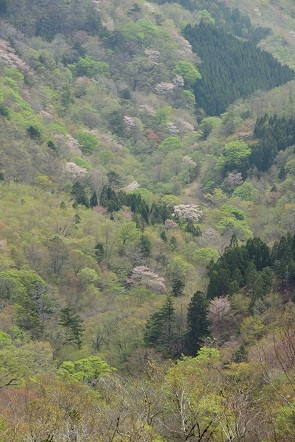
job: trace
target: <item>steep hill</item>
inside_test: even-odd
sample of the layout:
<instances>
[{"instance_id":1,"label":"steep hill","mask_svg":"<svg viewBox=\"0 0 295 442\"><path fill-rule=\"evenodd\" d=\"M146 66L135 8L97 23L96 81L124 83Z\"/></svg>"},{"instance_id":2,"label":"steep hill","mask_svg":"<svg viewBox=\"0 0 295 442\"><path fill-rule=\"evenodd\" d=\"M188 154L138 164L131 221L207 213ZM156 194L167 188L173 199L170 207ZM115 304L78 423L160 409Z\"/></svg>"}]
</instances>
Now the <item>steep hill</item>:
<instances>
[{"instance_id":1,"label":"steep hill","mask_svg":"<svg viewBox=\"0 0 295 442\"><path fill-rule=\"evenodd\" d=\"M288 442L294 438L294 298L295 263L294 213L295 148L294 129L295 59L293 39L294 7L291 1L251 2L192 0L146 2L142 0L0 1L0 330L0 440L4 442L117 441L151 442L208 440L222 442L230 440Z\"/></svg>"}]
</instances>

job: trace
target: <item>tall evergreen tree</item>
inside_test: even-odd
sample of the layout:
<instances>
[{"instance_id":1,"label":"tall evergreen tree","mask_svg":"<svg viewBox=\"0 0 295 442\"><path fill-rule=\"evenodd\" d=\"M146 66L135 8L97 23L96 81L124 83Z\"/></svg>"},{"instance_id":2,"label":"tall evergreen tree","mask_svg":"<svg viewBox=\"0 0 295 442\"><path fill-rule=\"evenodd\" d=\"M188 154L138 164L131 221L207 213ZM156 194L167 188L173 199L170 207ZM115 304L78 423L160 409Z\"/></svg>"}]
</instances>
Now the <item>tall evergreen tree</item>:
<instances>
[{"instance_id":1,"label":"tall evergreen tree","mask_svg":"<svg viewBox=\"0 0 295 442\"><path fill-rule=\"evenodd\" d=\"M256 237L257 238L250 239L248 240L246 245L246 249L248 253L249 259L253 261L255 265L257 270L260 271L264 268L270 265L271 265L270 252L268 247L261 239Z\"/></svg>"},{"instance_id":2,"label":"tall evergreen tree","mask_svg":"<svg viewBox=\"0 0 295 442\"><path fill-rule=\"evenodd\" d=\"M70 307L66 307L61 310L60 320L60 324L66 329L67 339L68 343L77 345L80 350L82 343L82 336L84 329L82 325L83 321L80 316L76 313L74 309Z\"/></svg>"},{"instance_id":3,"label":"tall evergreen tree","mask_svg":"<svg viewBox=\"0 0 295 442\"><path fill-rule=\"evenodd\" d=\"M75 200L76 204L80 204L83 205L88 208L90 207L89 200L89 199L87 196L86 191L84 187L79 181L75 181L72 187L72 189L71 193L75 198Z\"/></svg>"},{"instance_id":4,"label":"tall evergreen tree","mask_svg":"<svg viewBox=\"0 0 295 442\"><path fill-rule=\"evenodd\" d=\"M202 339L209 335L208 326L209 326L209 322L207 318L207 314L208 302L204 295L201 291L197 291L193 296L190 303L188 307L187 318L187 331L185 341L186 353L194 357L202 345Z\"/></svg>"},{"instance_id":5,"label":"tall evergreen tree","mask_svg":"<svg viewBox=\"0 0 295 442\"><path fill-rule=\"evenodd\" d=\"M94 191L90 199L90 207L92 208L98 205L98 200L96 191Z\"/></svg>"},{"instance_id":6,"label":"tall evergreen tree","mask_svg":"<svg viewBox=\"0 0 295 442\"><path fill-rule=\"evenodd\" d=\"M139 243L141 253L143 257L147 257L146 258L151 256L152 246L152 244L150 240L146 235L142 235L140 241L140 245Z\"/></svg>"},{"instance_id":7,"label":"tall evergreen tree","mask_svg":"<svg viewBox=\"0 0 295 442\"><path fill-rule=\"evenodd\" d=\"M172 282L172 291L173 295L177 297L178 296L182 296L184 291L185 283L184 278L179 277L175 277Z\"/></svg>"},{"instance_id":8,"label":"tall evergreen tree","mask_svg":"<svg viewBox=\"0 0 295 442\"><path fill-rule=\"evenodd\" d=\"M95 247L95 251L94 251L96 259L98 263L102 262L104 255L104 246L102 242L98 242Z\"/></svg>"},{"instance_id":9,"label":"tall evergreen tree","mask_svg":"<svg viewBox=\"0 0 295 442\"><path fill-rule=\"evenodd\" d=\"M167 355L171 356L173 352L176 335L175 324L175 310L173 300L171 296L168 296L164 305L149 318L146 325L144 336L144 340L145 344L149 347L153 347L159 349Z\"/></svg>"}]
</instances>

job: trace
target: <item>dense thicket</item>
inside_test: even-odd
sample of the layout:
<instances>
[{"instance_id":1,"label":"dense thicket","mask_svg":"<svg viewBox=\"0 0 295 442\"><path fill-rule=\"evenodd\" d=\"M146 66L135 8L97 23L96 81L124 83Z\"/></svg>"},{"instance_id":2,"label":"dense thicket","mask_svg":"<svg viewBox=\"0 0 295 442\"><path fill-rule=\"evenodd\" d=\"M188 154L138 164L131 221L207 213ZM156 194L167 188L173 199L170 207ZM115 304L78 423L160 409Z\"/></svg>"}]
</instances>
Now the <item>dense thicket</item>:
<instances>
[{"instance_id":1,"label":"dense thicket","mask_svg":"<svg viewBox=\"0 0 295 442\"><path fill-rule=\"evenodd\" d=\"M178 3L185 8L191 11L199 10L202 17L202 12L206 17L206 12L209 13L207 19L213 21L214 19L216 25L221 28L232 34L252 41L257 42L266 37L271 31L269 28L255 27L251 24L250 18L243 14L236 8L228 8L224 3L214 2L209 2L205 0L177 0L176 2L173 0L155 0L153 1L159 4L172 3Z\"/></svg>"},{"instance_id":2,"label":"dense thicket","mask_svg":"<svg viewBox=\"0 0 295 442\"><path fill-rule=\"evenodd\" d=\"M257 41L266 32L252 27L249 19L219 0L189 0L148 2L135 0L0 0L0 140L0 441L103 441L168 442L204 440L290 441L294 434L294 314L294 234L285 234L294 228L294 192L295 160L292 148L279 152L270 173L258 172L249 159L263 138L264 125L276 132L285 125L277 142L284 146L290 142L291 124L280 117L293 115L294 81L267 93L258 93L232 104L221 117L209 117L196 122L193 84L199 78L198 58L179 30L186 24L208 23L240 38ZM278 29L262 44L293 68L292 39L283 40L294 24L289 16L285 33ZM252 134L257 116L278 114L278 124L265 120ZM278 5L280 0L265 0L259 22L263 23L265 7ZM222 257L219 253L235 232L240 244L234 238ZM265 361L257 358L258 346ZM250 1L236 3L239 8Z\"/></svg>"},{"instance_id":3,"label":"dense thicket","mask_svg":"<svg viewBox=\"0 0 295 442\"><path fill-rule=\"evenodd\" d=\"M148 319L145 329L144 341L146 346L155 348L164 355L175 356L182 353L188 355L194 356L204 343L204 339L218 335L218 339L222 339L225 331L217 327L227 327L225 318L230 309L229 298L241 292L245 297L250 315L264 308L263 303L266 296L273 290L277 290L283 294L288 294L288 299L295 281L295 234L289 233L284 236L270 248L258 237L248 240L246 244L240 246L234 236L222 255L216 262L209 265L209 282L207 292L207 296L199 290L193 295L188 306L185 326L181 329L181 316L176 314L172 298L168 297L166 303Z\"/></svg>"},{"instance_id":4,"label":"dense thicket","mask_svg":"<svg viewBox=\"0 0 295 442\"><path fill-rule=\"evenodd\" d=\"M0 9L0 14L7 19L19 30L30 36L40 36L46 39L51 39L57 34L67 34L74 31L82 30L94 34L99 34L102 28L101 21L94 3L89 0L85 0L81 2L75 0L70 2L66 1L42 1L38 0L30 1L24 0L20 2L12 0L6 3L6 6Z\"/></svg>"},{"instance_id":5,"label":"dense thicket","mask_svg":"<svg viewBox=\"0 0 295 442\"><path fill-rule=\"evenodd\" d=\"M294 71L286 66L283 66L269 54L256 47L252 42L244 42L234 37L222 30L212 25L201 22L199 26L192 27L191 25L186 26L183 33L185 37L191 44L194 51L201 57L203 62L200 66L200 72L202 76L202 80L197 81L194 88L195 97L199 106L203 108L208 115L218 115L225 111L226 107L239 98L248 96L256 90L268 90L280 85L294 78Z\"/></svg>"},{"instance_id":6,"label":"dense thicket","mask_svg":"<svg viewBox=\"0 0 295 442\"><path fill-rule=\"evenodd\" d=\"M164 204L157 204L153 203L150 208L147 203L139 195L123 192L122 191L117 193L109 186L104 186L99 199L100 203L103 207L106 207L111 214L115 211L119 211L124 206L129 207L134 216L135 220L142 226L145 222L146 225L151 224L164 223L166 219L172 216L171 210Z\"/></svg>"},{"instance_id":7,"label":"dense thicket","mask_svg":"<svg viewBox=\"0 0 295 442\"><path fill-rule=\"evenodd\" d=\"M239 245L234 238L230 245L216 263L210 264L209 273L210 278L207 293L208 298L212 298L229 294L234 293L243 287L248 291L252 299L251 305L252 307L256 300L263 297L271 289L274 277L282 289L295 282L295 235L290 233L281 238L279 242L275 242L271 250L260 238L249 239L245 245Z\"/></svg>"},{"instance_id":8,"label":"dense thicket","mask_svg":"<svg viewBox=\"0 0 295 442\"><path fill-rule=\"evenodd\" d=\"M202 346L204 338L209 335L209 322L207 318L208 308L208 301L202 292L197 291L193 296L188 307L187 318L187 330L184 339L184 352L189 355L195 355Z\"/></svg>"},{"instance_id":9,"label":"dense thicket","mask_svg":"<svg viewBox=\"0 0 295 442\"><path fill-rule=\"evenodd\" d=\"M266 114L260 118L258 118L255 125L253 134L255 138L259 140L258 143L252 146L252 152L249 158L250 165L255 165L260 171L267 171L272 165L275 158L279 151L284 150L295 143L295 118L278 117L277 115L269 116Z\"/></svg>"}]
</instances>

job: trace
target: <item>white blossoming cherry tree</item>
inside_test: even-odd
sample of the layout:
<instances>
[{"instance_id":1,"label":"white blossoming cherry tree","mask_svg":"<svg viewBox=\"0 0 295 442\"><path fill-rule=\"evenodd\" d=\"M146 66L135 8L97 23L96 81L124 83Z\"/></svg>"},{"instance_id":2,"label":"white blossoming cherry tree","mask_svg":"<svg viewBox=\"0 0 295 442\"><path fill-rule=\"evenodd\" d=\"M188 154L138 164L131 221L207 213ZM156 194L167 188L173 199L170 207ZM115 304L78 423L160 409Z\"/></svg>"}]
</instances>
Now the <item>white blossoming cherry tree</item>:
<instances>
[{"instance_id":1,"label":"white blossoming cherry tree","mask_svg":"<svg viewBox=\"0 0 295 442\"><path fill-rule=\"evenodd\" d=\"M173 207L173 216L179 223L192 221L194 223L198 223L201 219L203 216L203 211L197 206L199 205L191 204L181 204Z\"/></svg>"}]
</instances>

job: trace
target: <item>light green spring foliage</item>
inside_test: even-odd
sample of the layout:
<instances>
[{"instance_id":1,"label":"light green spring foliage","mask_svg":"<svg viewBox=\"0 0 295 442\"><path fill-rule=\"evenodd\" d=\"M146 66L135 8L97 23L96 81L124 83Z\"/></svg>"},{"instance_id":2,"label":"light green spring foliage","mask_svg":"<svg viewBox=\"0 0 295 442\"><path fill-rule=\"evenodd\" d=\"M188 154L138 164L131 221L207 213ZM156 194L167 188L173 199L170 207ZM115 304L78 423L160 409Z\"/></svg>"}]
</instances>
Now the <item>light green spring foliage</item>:
<instances>
[{"instance_id":1,"label":"light green spring foliage","mask_svg":"<svg viewBox=\"0 0 295 442\"><path fill-rule=\"evenodd\" d=\"M40 133L44 132L43 126L39 119L36 115L32 108L26 100L24 100L20 93L21 86L23 83L24 78L22 74L15 68L6 68L5 71L6 77L0 77L2 95L2 99L5 103L8 108L8 114L10 119L14 120L16 124L20 124L25 130L31 126L35 127Z\"/></svg>"},{"instance_id":2,"label":"light green spring foliage","mask_svg":"<svg viewBox=\"0 0 295 442\"><path fill-rule=\"evenodd\" d=\"M114 163L112 162L115 161L115 156L111 151L105 150L101 150L98 154L98 156L103 165Z\"/></svg>"},{"instance_id":3,"label":"light green spring foliage","mask_svg":"<svg viewBox=\"0 0 295 442\"><path fill-rule=\"evenodd\" d=\"M245 220L245 213L241 210L235 208L228 205L222 205L221 208L221 210L226 212L234 216L237 220L241 220L241 221Z\"/></svg>"},{"instance_id":4,"label":"light green spring foliage","mask_svg":"<svg viewBox=\"0 0 295 442\"><path fill-rule=\"evenodd\" d=\"M148 205L152 205L152 203L157 201L157 196L154 194L149 190L145 188L139 188L128 192L136 195L140 195L140 196Z\"/></svg>"},{"instance_id":5,"label":"light green spring foliage","mask_svg":"<svg viewBox=\"0 0 295 442\"><path fill-rule=\"evenodd\" d=\"M172 106L168 106L164 108L160 108L156 110L156 117L163 123L167 123L169 120L169 116L172 112L173 109Z\"/></svg>"},{"instance_id":6,"label":"light green spring foliage","mask_svg":"<svg viewBox=\"0 0 295 442\"><path fill-rule=\"evenodd\" d=\"M14 329L11 328L9 335L0 331L0 356L1 360L0 373L0 388L10 385L20 387L27 377L39 374L50 373L56 373L55 364L53 360L53 352L49 343L45 342L29 342L29 337L16 328ZM14 339L13 341L10 334L14 334ZM19 338L15 338L18 334Z\"/></svg>"},{"instance_id":7,"label":"light green spring foliage","mask_svg":"<svg viewBox=\"0 0 295 442\"><path fill-rule=\"evenodd\" d=\"M216 416L221 414L222 407L224 400L221 396L212 393L213 379L215 385L221 381L218 372L220 364L220 353L217 349L202 348L199 352L197 358L188 358L178 361L176 365L168 370L165 381L165 387L166 393L170 400L174 411L176 420L183 418L187 421L188 426L193 425L194 416L198 416L198 425L202 430L208 426L208 428L216 426L217 422ZM177 409L177 398L181 397L181 408L184 414L182 416Z\"/></svg>"},{"instance_id":8,"label":"light green spring foliage","mask_svg":"<svg viewBox=\"0 0 295 442\"><path fill-rule=\"evenodd\" d=\"M235 168L239 168L247 159L251 153L251 149L249 147L245 142L241 140L236 140L238 141L234 141L227 143L224 147L223 156L219 160L219 165L224 166L226 165L232 169Z\"/></svg>"},{"instance_id":9,"label":"light green spring foliage","mask_svg":"<svg viewBox=\"0 0 295 442\"><path fill-rule=\"evenodd\" d=\"M126 8L111 2L100 2L101 13L109 31L97 37L89 21L87 30L55 35L47 40L29 35L22 42L9 26L18 52L32 71L21 74L17 68L1 68L0 77L1 170L4 180L0 185L1 244L0 265L1 326L6 331L0 335L0 388L15 377L18 386L31 376L59 371L62 381L74 380L96 388L100 377L111 376L114 365L128 375L135 373L144 383L147 358L155 356L143 347L143 332L146 321L162 303L164 296L142 286L129 287L128 279L134 266L145 265L157 270L171 292L173 279L185 279L185 295L175 300L177 324L181 330L189 299L201 283L206 288L206 268L235 233L240 241L245 241L258 232L273 242L277 235L293 226L293 158L289 151L275 163L268 176L259 176L259 187L245 175L243 184L227 189L221 169L235 170L243 167L252 152L246 141L257 116L266 110L294 113L294 85L290 84L265 95L261 93L234 105L223 117L207 117L198 109L198 122L195 116L195 98L192 92L194 82L201 79L196 59L180 36L180 29L189 19L193 24L200 19L213 23L214 19L206 10L189 12L174 4L145 4L142 0L137 11L129 1ZM238 387L248 388L251 383L246 375L249 364L244 363L226 372L232 383L220 382L222 370L221 357L231 360L230 350L202 349L196 358L185 358L167 370L162 366L165 382L151 382L146 389L139 387L127 405L133 405L121 434L126 434L136 422L133 439L137 441L168 441L176 431L186 441L177 401L183 391L188 423L194 414L200 417L198 424L204 429L212 421L217 425L216 438L223 441L222 428L240 428L238 418L248 409L260 415L267 401L262 381L257 382L247 397L261 396L257 402L247 403L234 415L233 407L243 402ZM178 226L168 229L163 224L144 226L125 208L112 216L83 207L73 208L72 187L77 180L85 187L87 196L100 191L110 178L109 172L117 173L117 191L136 179L142 187L134 192L149 204L160 201L170 207L183 203L206 204L206 217L201 227L204 234L196 238ZM234 339L243 339L251 346L268 330L269 319L265 320L262 312L270 302L266 298L255 312L259 316L246 318L240 327L239 318L249 315L247 296L238 293L232 305L236 315L229 327ZM81 350L67 344L60 348L64 335L59 322L58 310L65 305L72 305L84 320L85 330ZM292 410L278 399L271 411L278 437L287 439L293 431ZM132 417L149 415L145 404L154 408L171 432L162 437L151 424ZM108 418L119 410L118 398L107 399L107 418L99 424L101 432L110 425ZM87 175L78 178L64 171L64 163L71 160L88 171ZM47 398L39 409L58 410L54 416L64 415L56 405L56 392ZM151 241L151 255L142 258L142 235ZM33 32L34 14L40 2L34 2L25 28ZM156 85L167 82L172 93L156 94ZM284 172L289 176L284 185L270 191L272 180L279 183ZM104 40L116 35L122 45L106 46ZM279 372L277 380L283 395L288 386ZM70 144L68 134L79 142L84 158L79 156L77 146ZM98 243L103 253L102 262L96 260L95 248ZM66 10L72 5L83 8L84 2L61 3ZM184 88L173 84L176 75L184 78ZM206 186L211 195L206 201L202 196ZM259 196L259 212L253 206ZM94 420L103 415L95 409ZM240 440L238 434L229 434L232 439ZM129 53L126 59L122 56L122 48ZM13 421L12 435L19 424ZM44 306L46 310L50 317L42 317ZM34 437L44 441L48 434ZM286 57L286 52L281 49L280 58ZM279 52L277 38L274 52ZM110 434L99 437L106 441Z\"/></svg>"},{"instance_id":10,"label":"light green spring foliage","mask_svg":"<svg viewBox=\"0 0 295 442\"><path fill-rule=\"evenodd\" d=\"M140 19L135 22L132 20L127 18L119 24L118 28L127 39L134 40L145 47L148 47L155 38L165 38L165 33L160 28L150 21L146 19Z\"/></svg>"},{"instance_id":11,"label":"light green spring foliage","mask_svg":"<svg viewBox=\"0 0 295 442\"><path fill-rule=\"evenodd\" d=\"M253 234L246 222L242 220L242 221L238 220L236 217L232 216L226 216L221 218L216 227L220 231L222 235L232 236L234 234L242 241L246 241L251 238Z\"/></svg>"},{"instance_id":12,"label":"light green spring foliage","mask_svg":"<svg viewBox=\"0 0 295 442\"><path fill-rule=\"evenodd\" d=\"M81 57L74 65L70 66L74 74L74 75L84 77L82 76L90 77L101 76L110 77L109 66L107 63L94 60L93 58L88 55L87 55L83 58Z\"/></svg>"},{"instance_id":13,"label":"light green spring foliage","mask_svg":"<svg viewBox=\"0 0 295 442\"><path fill-rule=\"evenodd\" d=\"M159 145L158 149L167 153L168 153L173 150L178 149L182 147L182 143L179 137L174 137L171 136L162 141L164 142Z\"/></svg>"},{"instance_id":14,"label":"light green spring foliage","mask_svg":"<svg viewBox=\"0 0 295 442\"><path fill-rule=\"evenodd\" d=\"M0 347L1 349L12 346L11 345L11 336L8 334L1 331L0 332Z\"/></svg>"},{"instance_id":15,"label":"light green spring foliage","mask_svg":"<svg viewBox=\"0 0 295 442\"><path fill-rule=\"evenodd\" d=\"M99 142L96 136L93 134L89 132L84 132L80 131L76 136L77 140L81 146L82 152L89 155L93 153L95 149L99 146Z\"/></svg>"},{"instance_id":16,"label":"light green spring foliage","mask_svg":"<svg viewBox=\"0 0 295 442\"><path fill-rule=\"evenodd\" d=\"M58 370L59 374L74 380L87 383L95 383L99 377L109 375L114 369L107 364L104 360L97 356L89 356L89 357L82 359L74 361L64 361L60 366Z\"/></svg>"},{"instance_id":17,"label":"light green spring foliage","mask_svg":"<svg viewBox=\"0 0 295 442\"><path fill-rule=\"evenodd\" d=\"M36 185L46 189L46 188L50 188L51 184L52 186L52 181L50 179L47 175L38 175L36 178Z\"/></svg>"},{"instance_id":18,"label":"light green spring foliage","mask_svg":"<svg viewBox=\"0 0 295 442\"><path fill-rule=\"evenodd\" d=\"M199 262L203 263L203 264L207 265L209 264L211 260L217 260L218 256L218 252L215 249L211 248L201 248L197 250L196 250L194 254L195 259Z\"/></svg>"},{"instance_id":19,"label":"light green spring foliage","mask_svg":"<svg viewBox=\"0 0 295 442\"><path fill-rule=\"evenodd\" d=\"M215 24L215 20L207 10L206 9L201 11L200 12L201 20L205 22L206 23Z\"/></svg>"},{"instance_id":20,"label":"light green spring foliage","mask_svg":"<svg viewBox=\"0 0 295 442\"><path fill-rule=\"evenodd\" d=\"M207 138L210 133L216 128L220 127L221 123L221 122L220 118L216 117L205 117L200 124L200 128L202 132L202 137Z\"/></svg>"},{"instance_id":21,"label":"light green spring foliage","mask_svg":"<svg viewBox=\"0 0 295 442\"><path fill-rule=\"evenodd\" d=\"M252 183L248 182L244 182L243 184L235 189L233 193L233 197L238 197L246 201L254 201L255 199L258 195L258 191Z\"/></svg>"},{"instance_id":22,"label":"light green spring foliage","mask_svg":"<svg viewBox=\"0 0 295 442\"><path fill-rule=\"evenodd\" d=\"M86 160L80 157L76 156L74 156L73 159L74 162L79 166L88 170L91 170L92 168L91 164Z\"/></svg>"},{"instance_id":23,"label":"light green spring foliage","mask_svg":"<svg viewBox=\"0 0 295 442\"><path fill-rule=\"evenodd\" d=\"M202 78L201 75L198 70L194 67L192 63L185 61L178 61L174 69L174 74L177 74L183 77L185 84L186 87L189 88L193 86L193 85L196 81L197 80Z\"/></svg>"}]
</instances>

